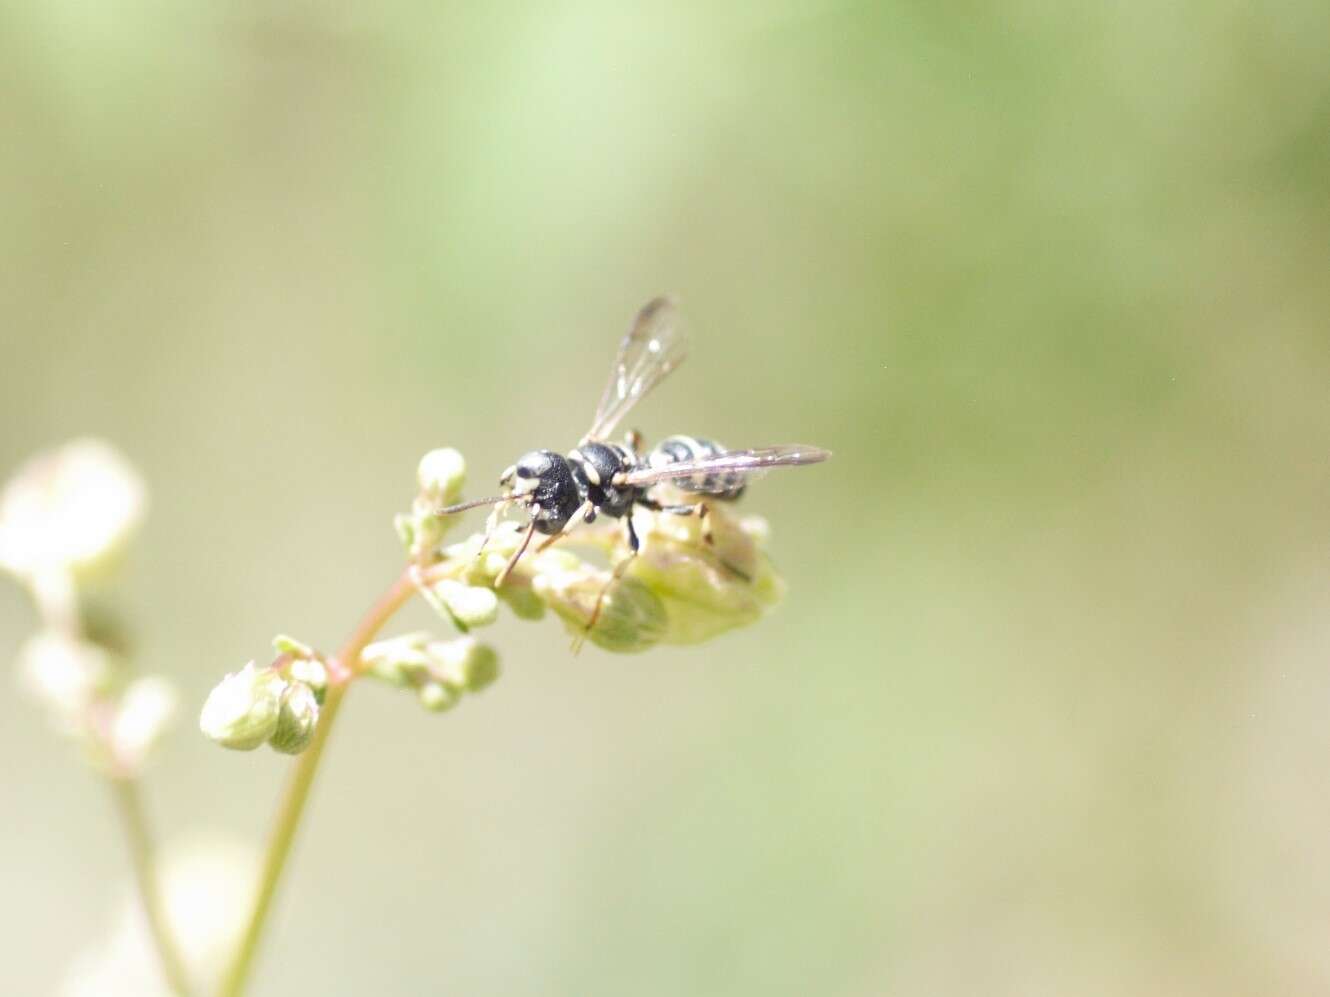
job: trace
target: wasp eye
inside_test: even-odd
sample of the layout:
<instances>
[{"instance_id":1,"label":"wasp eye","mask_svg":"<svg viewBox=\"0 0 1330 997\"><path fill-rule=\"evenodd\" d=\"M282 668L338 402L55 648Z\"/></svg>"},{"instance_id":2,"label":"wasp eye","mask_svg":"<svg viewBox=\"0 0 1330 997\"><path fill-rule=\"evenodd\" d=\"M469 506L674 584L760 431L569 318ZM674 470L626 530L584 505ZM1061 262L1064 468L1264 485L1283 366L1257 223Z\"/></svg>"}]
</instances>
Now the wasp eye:
<instances>
[{"instance_id":1,"label":"wasp eye","mask_svg":"<svg viewBox=\"0 0 1330 997\"><path fill-rule=\"evenodd\" d=\"M516 476L522 478L528 478L535 477L536 475L533 469L525 466L520 466L516 468Z\"/></svg>"}]
</instances>

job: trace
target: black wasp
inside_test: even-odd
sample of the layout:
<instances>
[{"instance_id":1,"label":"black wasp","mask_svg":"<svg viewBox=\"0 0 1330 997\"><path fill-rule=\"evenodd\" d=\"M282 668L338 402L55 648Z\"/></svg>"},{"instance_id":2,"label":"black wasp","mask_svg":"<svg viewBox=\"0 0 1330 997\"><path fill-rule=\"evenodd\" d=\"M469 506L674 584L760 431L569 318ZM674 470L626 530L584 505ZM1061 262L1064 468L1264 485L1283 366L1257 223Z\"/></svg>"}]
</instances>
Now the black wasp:
<instances>
[{"instance_id":1,"label":"black wasp","mask_svg":"<svg viewBox=\"0 0 1330 997\"><path fill-rule=\"evenodd\" d=\"M770 468L821 462L831 453L814 446L790 445L731 451L710 440L685 436L668 436L642 457L640 435L631 431L620 445L609 437L628 412L686 358L687 345L673 301L660 296L641 308L620 346L590 429L575 448L564 456L546 448L524 454L500 476L501 495L443 508L438 514L447 515L484 505L494 505L488 528L492 533L504 508L523 504L530 517L522 541L495 582L500 585L526 550L535 532L548 536L542 550L579 523L592 523L600 514L622 520L631 554L617 565L587 624L589 631L598 618L606 593L641 546L630 513L638 506L658 512L701 517L704 538L709 539L706 501L738 499L751 475ZM696 501L683 504L661 504L650 493L654 485L668 481Z\"/></svg>"}]
</instances>

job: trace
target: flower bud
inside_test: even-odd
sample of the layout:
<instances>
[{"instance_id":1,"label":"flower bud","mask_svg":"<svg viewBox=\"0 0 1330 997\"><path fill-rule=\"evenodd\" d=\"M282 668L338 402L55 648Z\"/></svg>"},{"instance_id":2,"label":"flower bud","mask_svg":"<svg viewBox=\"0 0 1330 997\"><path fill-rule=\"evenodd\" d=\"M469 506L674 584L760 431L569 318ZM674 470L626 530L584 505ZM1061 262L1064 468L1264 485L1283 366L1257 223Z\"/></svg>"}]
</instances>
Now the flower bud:
<instances>
[{"instance_id":1,"label":"flower bud","mask_svg":"<svg viewBox=\"0 0 1330 997\"><path fill-rule=\"evenodd\" d=\"M413 516L403 513L394 515L393 525L398 537L404 548L409 554L413 552L415 547L415 520Z\"/></svg>"},{"instance_id":2,"label":"flower bud","mask_svg":"<svg viewBox=\"0 0 1330 997\"><path fill-rule=\"evenodd\" d=\"M435 514L433 501L419 498L413 504L411 514L395 516L394 524L408 554L415 564L432 560L448 530L453 523Z\"/></svg>"},{"instance_id":3,"label":"flower bud","mask_svg":"<svg viewBox=\"0 0 1330 997\"><path fill-rule=\"evenodd\" d=\"M105 650L93 644L77 640L57 631L42 631L26 640L18 652L18 666L21 682L34 697L51 711L59 724L71 733L83 724L83 714L98 695L106 691L113 677L112 659Z\"/></svg>"},{"instance_id":4,"label":"flower bud","mask_svg":"<svg viewBox=\"0 0 1330 997\"><path fill-rule=\"evenodd\" d=\"M448 578L434 585L432 590L442 603L450 617L463 630L492 623L497 619L498 598L491 588L468 585Z\"/></svg>"},{"instance_id":5,"label":"flower bud","mask_svg":"<svg viewBox=\"0 0 1330 997\"><path fill-rule=\"evenodd\" d=\"M646 584L628 575L606 587L610 573L584 567L580 570L547 572L536 575L533 582L535 590L565 622L574 637L582 637L603 591L605 595L595 624L587 636L591 641L607 650L622 653L643 651L659 642L664 635L669 622L664 603Z\"/></svg>"},{"instance_id":6,"label":"flower bud","mask_svg":"<svg viewBox=\"0 0 1330 997\"><path fill-rule=\"evenodd\" d=\"M276 727L269 740L270 746L276 751L287 754L299 754L308 746L313 737L319 716L319 707L314 692L306 685L300 682L290 682L282 696Z\"/></svg>"},{"instance_id":7,"label":"flower bud","mask_svg":"<svg viewBox=\"0 0 1330 997\"><path fill-rule=\"evenodd\" d=\"M642 581L662 599L670 623L661 640L668 644L697 644L728 630L753 623L782 598L785 587L758 544L766 536L762 521L737 522L725 509L713 508L709 519L714 541L707 543L695 518L658 514L650 519L640 556L633 560L628 574Z\"/></svg>"},{"instance_id":8,"label":"flower bud","mask_svg":"<svg viewBox=\"0 0 1330 997\"><path fill-rule=\"evenodd\" d=\"M431 666L431 661L424 649L430 640L430 634L423 632L415 632L375 642L365 647L361 655L368 674L399 687L415 686L427 674Z\"/></svg>"},{"instance_id":9,"label":"flower bud","mask_svg":"<svg viewBox=\"0 0 1330 997\"><path fill-rule=\"evenodd\" d=\"M433 674L443 683L456 689L477 692L491 684L498 678L500 669L497 653L488 645L480 643L473 637L463 637L454 640L431 643L426 649L434 664Z\"/></svg>"},{"instance_id":10,"label":"flower bud","mask_svg":"<svg viewBox=\"0 0 1330 997\"><path fill-rule=\"evenodd\" d=\"M185 964L193 970L196 979L219 979L229 958L233 955L243 936L253 886L261 871L261 857L252 843L215 832L194 833L168 839L162 845L158 867L161 896L167 923L171 925ZM142 909L137 897L127 896L121 922L131 921L142 935ZM90 990L91 994L125 995L125 979L122 973L105 988ZM162 993L153 975L154 985L129 983L128 992L142 995ZM147 954L142 940L127 951Z\"/></svg>"},{"instance_id":11,"label":"flower bud","mask_svg":"<svg viewBox=\"0 0 1330 997\"><path fill-rule=\"evenodd\" d=\"M412 563L422 564L435 559L444 536L459 520L455 517L443 517L436 514L441 507L456 502L461 492L465 477L465 460L459 452L451 448L440 448L425 454L417 467L417 477L420 491L412 503L411 511L394 517L394 527Z\"/></svg>"},{"instance_id":12,"label":"flower bud","mask_svg":"<svg viewBox=\"0 0 1330 997\"><path fill-rule=\"evenodd\" d=\"M429 499L435 508L455 503L460 496L465 479L466 465L462 453L452 448L439 448L426 453L419 462L417 473L418 482L423 496Z\"/></svg>"},{"instance_id":13,"label":"flower bud","mask_svg":"<svg viewBox=\"0 0 1330 997\"><path fill-rule=\"evenodd\" d=\"M326 665L320 660L316 658L301 658L292 662L287 669L288 674L293 681L301 683L309 687L312 691L318 703L322 704L326 695L328 673Z\"/></svg>"},{"instance_id":14,"label":"flower bud","mask_svg":"<svg viewBox=\"0 0 1330 997\"><path fill-rule=\"evenodd\" d=\"M443 712L452 708L461 699L461 692L442 682L434 681L428 681L421 685L417 693L420 703L427 709L433 712Z\"/></svg>"},{"instance_id":15,"label":"flower bud","mask_svg":"<svg viewBox=\"0 0 1330 997\"><path fill-rule=\"evenodd\" d=\"M317 657L317 652L309 646L285 634L278 634L273 638L272 643L275 649L280 653L286 654L296 659L311 659Z\"/></svg>"},{"instance_id":16,"label":"flower bud","mask_svg":"<svg viewBox=\"0 0 1330 997\"><path fill-rule=\"evenodd\" d=\"M758 546L765 546L770 538L770 523L765 517L758 515L749 515L741 518L738 522L738 528Z\"/></svg>"},{"instance_id":17,"label":"flower bud","mask_svg":"<svg viewBox=\"0 0 1330 997\"><path fill-rule=\"evenodd\" d=\"M514 615L523 620L538 620L543 618L546 610L545 604L537 594L527 585L509 583L497 590L498 598L507 605Z\"/></svg>"},{"instance_id":18,"label":"flower bud","mask_svg":"<svg viewBox=\"0 0 1330 997\"><path fill-rule=\"evenodd\" d=\"M110 730L110 749L119 766L132 774L141 767L148 754L171 724L178 704L178 697L172 684L160 677L150 676L133 680L121 694Z\"/></svg>"},{"instance_id":19,"label":"flower bud","mask_svg":"<svg viewBox=\"0 0 1330 997\"><path fill-rule=\"evenodd\" d=\"M70 442L54 452L33 457L17 471L0 494L0 567L29 583L41 576L68 574L80 579L110 564L141 520L146 502L146 490L138 474L118 452L108 444L93 438Z\"/></svg>"},{"instance_id":20,"label":"flower bud","mask_svg":"<svg viewBox=\"0 0 1330 997\"><path fill-rule=\"evenodd\" d=\"M199 725L204 735L225 747L237 750L253 750L270 738L277 728L282 699L287 683L280 675L268 668L258 669L251 661L241 671L228 675L209 695L201 711Z\"/></svg>"}]
</instances>

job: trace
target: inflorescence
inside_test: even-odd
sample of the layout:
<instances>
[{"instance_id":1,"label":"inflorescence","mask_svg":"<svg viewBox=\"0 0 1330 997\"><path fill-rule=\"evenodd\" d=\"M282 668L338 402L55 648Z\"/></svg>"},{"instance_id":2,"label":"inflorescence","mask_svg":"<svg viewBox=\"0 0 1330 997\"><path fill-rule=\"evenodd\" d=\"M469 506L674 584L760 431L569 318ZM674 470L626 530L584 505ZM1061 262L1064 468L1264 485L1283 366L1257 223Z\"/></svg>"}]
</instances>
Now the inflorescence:
<instances>
[{"instance_id":1,"label":"inflorescence","mask_svg":"<svg viewBox=\"0 0 1330 997\"><path fill-rule=\"evenodd\" d=\"M355 660L339 661L287 636L276 638L277 658L264 668L252 662L214 688L203 708L199 723L204 734L225 747L248 750L265 743L282 752L297 753L310 743L328 686L364 676L412 693L427 710L442 711L491 684L499 675L498 654L473 632L496 621L503 606L520 620L539 621L552 610L579 646L583 638L616 654L641 652L660 644L694 644L755 621L781 598L784 587L763 550L768 528L760 517L738 517L718 503L709 517L710 540L704 538L698 518L636 510L642 550L615 582L611 574L630 553L620 531L608 524L580 527L556 548L525 554L500 584L496 581L521 541L521 530L515 522L500 522L492 532L478 532L459 542L444 542L461 517L439 515L438 510L460 498L466 463L457 451L446 447L426 454L418 466L418 492L409 511L393 521L406 553L406 577L414 590L457 633L449 639L418 632L381 639L358 650ZM593 627L587 628L602 592L607 593Z\"/></svg>"}]
</instances>

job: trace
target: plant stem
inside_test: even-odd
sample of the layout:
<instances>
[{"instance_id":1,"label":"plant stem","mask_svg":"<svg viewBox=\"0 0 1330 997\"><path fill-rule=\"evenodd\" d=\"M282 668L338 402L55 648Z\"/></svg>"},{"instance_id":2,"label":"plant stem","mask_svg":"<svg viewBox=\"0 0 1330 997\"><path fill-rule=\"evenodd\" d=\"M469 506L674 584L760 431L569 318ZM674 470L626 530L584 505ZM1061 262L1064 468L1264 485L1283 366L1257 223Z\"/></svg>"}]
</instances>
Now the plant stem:
<instances>
[{"instance_id":1,"label":"plant stem","mask_svg":"<svg viewBox=\"0 0 1330 997\"><path fill-rule=\"evenodd\" d=\"M221 997L238 997L243 993L262 935L270 908L326 744L349 683L359 671L361 653L382 627L417 590L409 571L400 576L367 612L331 665L328 690L311 744L300 756L279 808L263 865L259 886L243 937L224 976L220 990Z\"/></svg>"},{"instance_id":2,"label":"plant stem","mask_svg":"<svg viewBox=\"0 0 1330 997\"><path fill-rule=\"evenodd\" d=\"M171 990L182 997L188 997L192 990L188 974L175 942L160 888L153 859L153 849L137 781L128 777L114 777L109 780L117 806L124 823L137 885L151 935L160 959L163 971Z\"/></svg>"}]
</instances>

